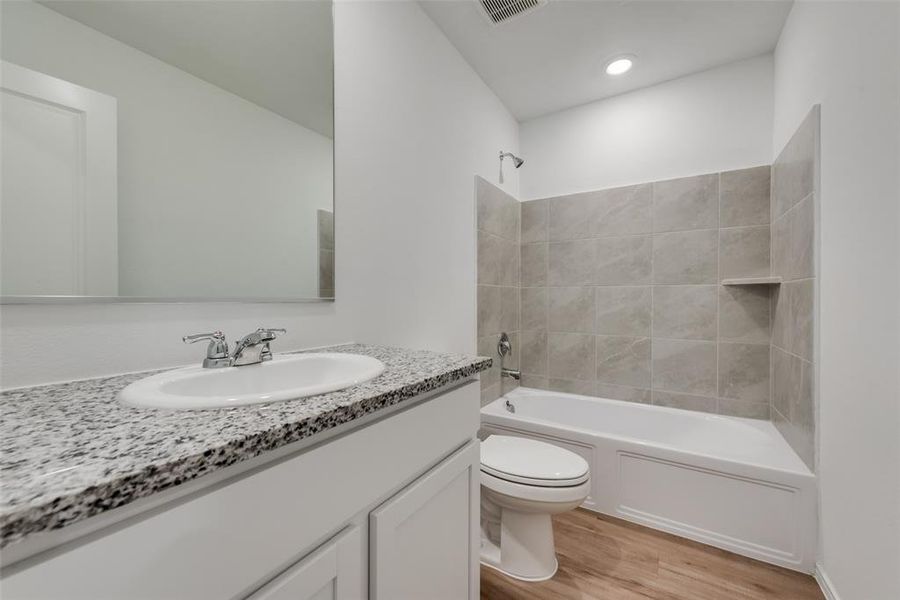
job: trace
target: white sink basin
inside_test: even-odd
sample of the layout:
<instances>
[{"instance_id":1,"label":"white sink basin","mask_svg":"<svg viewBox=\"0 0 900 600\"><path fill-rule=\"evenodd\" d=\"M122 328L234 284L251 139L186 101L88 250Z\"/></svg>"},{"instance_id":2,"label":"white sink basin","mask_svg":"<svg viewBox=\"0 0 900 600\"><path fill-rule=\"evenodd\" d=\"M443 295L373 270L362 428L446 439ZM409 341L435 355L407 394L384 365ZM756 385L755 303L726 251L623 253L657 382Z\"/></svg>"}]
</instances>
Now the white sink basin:
<instances>
[{"instance_id":1,"label":"white sink basin","mask_svg":"<svg viewBox=\"0 0 900 600\"><path fill-rule=\"evenodd\" d=\"M270 361L248 366L217 368L190 367L157 374L130 384L119 393L118 398L122 403L133 406L178 409L202 409L228 407L291 400L344 389L375 378L383 372L385 365L377 359L362 355L338 353L310 353L275 357Z\"/></svg>"}]
</instances>

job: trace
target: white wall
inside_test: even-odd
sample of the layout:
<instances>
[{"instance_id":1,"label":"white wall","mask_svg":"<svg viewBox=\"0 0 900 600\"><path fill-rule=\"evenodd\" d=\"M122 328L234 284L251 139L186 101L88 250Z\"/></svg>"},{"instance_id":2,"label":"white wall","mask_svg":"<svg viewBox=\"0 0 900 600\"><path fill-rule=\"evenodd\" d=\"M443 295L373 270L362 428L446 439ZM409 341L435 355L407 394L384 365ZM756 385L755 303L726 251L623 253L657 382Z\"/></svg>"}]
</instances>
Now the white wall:
<instances>
[{"instance_id":1,"label":"white wall","mask_svg":"<svg viewBox=\"0 0 900 600\"><path fill-rule=\"evenodd\" d=\"M317 297L316 208L332 208L332 140L31 1L3 2L2 51L3 59L115 97L118 102L118 149L119 295L152 297L237 297L242 296ZM225 257L210 248L242 248L236 240L252 236L250 247ZM224 259L232 265L227 277L220 271Z\"/></svg>"},{"instance_id":2,"label":"white wall","mask_svg":"<svg viewBox=\"0 0 900 600\"><path fill-rule=\"evenodd\" d=\"M464 352L475 352L476 277L475 173L497 183L500 148L518 152L518 124L420 8L412 2L339 2L336 7L338 93L336 97L338 198L336 218L343 233L337 247L338 296L351 314L353 334L360 340ZM505 190L517 194L516 172L507 166Z\"/></svg>"},{"instance_id":3,"label":"white wall","mask_svg":"<svg viewBox=\"0 0 900 600\"><path fill-rule=\"evenodd\" d=\"M520 176L523 200L767 164L771 161L772 101L772 56L768 55L731 64L528 121L521 125L522 154L526 161Z\"/></svg>"},{"instance_id":4,"label":"white wall","mask_svg":"<svg viewBox=\"0 0 900 600\"><path fill-rule=\"evenodd\" d=\"M900 3L795 2L775 54L774 154L778 153L813 104L821 103L820 249L819 384L820 566L840 599L847 600L878 600L900 597L900 380L900 280L900 80Z\"/></svg>"},{"instance_id":5,"label":"white wall","mask_svg":"<svg viewBox=\"0 0 900 600\"><path fill-rule=\"evenodd\" d=\"M474 174L498 182L498 149L518 150L517 123L415 2L340 2L336 9L336 303L308 305L245 304L38 306L2 306L2 385L8 387L192 363L202 358L202 348L181 345L180 335L222 327L231 338L261 325L287 327L290 333L275 349L293 349L352 340L464 352L475 351L475 235ZM506 190L517 193L516 174L507 173Z\"/></svg>"}]
</instances>

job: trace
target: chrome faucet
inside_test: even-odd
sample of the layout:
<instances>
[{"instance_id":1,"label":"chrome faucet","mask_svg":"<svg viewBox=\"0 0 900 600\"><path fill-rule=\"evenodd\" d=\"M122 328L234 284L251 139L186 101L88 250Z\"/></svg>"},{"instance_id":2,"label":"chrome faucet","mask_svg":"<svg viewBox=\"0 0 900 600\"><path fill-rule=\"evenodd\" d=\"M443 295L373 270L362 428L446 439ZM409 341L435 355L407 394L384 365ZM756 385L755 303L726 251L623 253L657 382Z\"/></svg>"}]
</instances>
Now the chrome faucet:
<instances>
[{"instance_id":1,"label":"chrome faucet","mask_svg":"<svg viewBox=\"0 0 900 600\"><path fill-rule=\"evenodd\" d=\"M224 334L220 331L214 331L216 332L191 335L182 337L184 343L191 344L201 341L210 341L207 350L207 355L202 364L203 368L219 368L232 366L233 361L229 354L229 348Z\"/></svg>"},{"instance_id":2,"label":"chrome faucet","mask_svg":"<svg viewBox=\"0 0 900 600\"><path fill-rule=\"evenodd\" d=\"M279 329L259 328L256 331L245 336L236 344L232 357L234 366L242 366L261 363L272 359L272 355L269 344L271 341L275 340L278 335L286 333L286 329Z\"/></svg>"},{"instance_id":3,"label":"chrome faucet","mask_svg":"<svg viewBox=\"0 0 900 600\"><path fill-rule=\"evenodd\" d=\"M501 377L509 377L516 380L520 380L521 374L519 370L515 370L502 367L502 361L505 356L512 353L512 346L507 333L503 332L498 343L497 351L501 359Z\"/></svg>"},{"instance_id":4,"label":"chrome faucet","mask_svg":"<svg viewBox=\"0 0 900 600\"><path fill-rule=\"evenodd\" d=\"M202 364L203 368L218 368L256 364L273 359L269 343L274 340L278 335L286 333L286 329L277 329L259 328L254 332L243 337L235 346L233 353L229 353L229 347L224 334L220 331L184 336L182 342L191 344L200 341L210 341L207 350L207 355Z\"/></svg>"}]
</instances>

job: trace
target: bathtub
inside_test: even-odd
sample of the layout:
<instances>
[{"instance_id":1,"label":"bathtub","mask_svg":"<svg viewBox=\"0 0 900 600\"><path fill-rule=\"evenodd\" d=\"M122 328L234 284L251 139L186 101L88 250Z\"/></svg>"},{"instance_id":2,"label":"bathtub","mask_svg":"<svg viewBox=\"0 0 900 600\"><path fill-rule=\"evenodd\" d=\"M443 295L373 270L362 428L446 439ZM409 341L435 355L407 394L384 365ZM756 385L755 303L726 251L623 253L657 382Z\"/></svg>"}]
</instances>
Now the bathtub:
<instances>
[{"instance_id":1,"label":"bathtub","mask_svg":"<svg viewBox=\"0 0 900 600\"><path fill-rule=\"evenodd\" d=\"M757 559L807 573L813 572L816 541L816 479L770 422L524 388L519 388L481 408L482 434L513 435L547 441L569 449L589 461L592 477L591 493L582 507L614 516ZM506 400L516 408L514 413L506 409Z\"/></svg>"}]
</instances>

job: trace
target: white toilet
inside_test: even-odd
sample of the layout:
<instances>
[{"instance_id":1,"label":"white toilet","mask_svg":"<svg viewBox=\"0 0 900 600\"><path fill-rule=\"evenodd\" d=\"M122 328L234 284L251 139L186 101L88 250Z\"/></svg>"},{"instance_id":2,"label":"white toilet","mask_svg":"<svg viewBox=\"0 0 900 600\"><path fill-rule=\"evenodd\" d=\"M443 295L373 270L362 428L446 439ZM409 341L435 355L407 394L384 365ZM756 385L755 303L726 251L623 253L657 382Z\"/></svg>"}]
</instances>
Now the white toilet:
<instances>
[{"instance_id":1,"label":"white toilet","mask_svg":"<svg viewBox=\"0 0 900 600\"><path fill-rule=\"evenodd\" d=\"M540 581L552 578L558 567L554 544L551 516L578 507L590 493L589 465L583 458L572 452L548 443L517 437L491 435L481 443L481 563L514 578L527 581Z\"/></svg>"}]
</instances>

